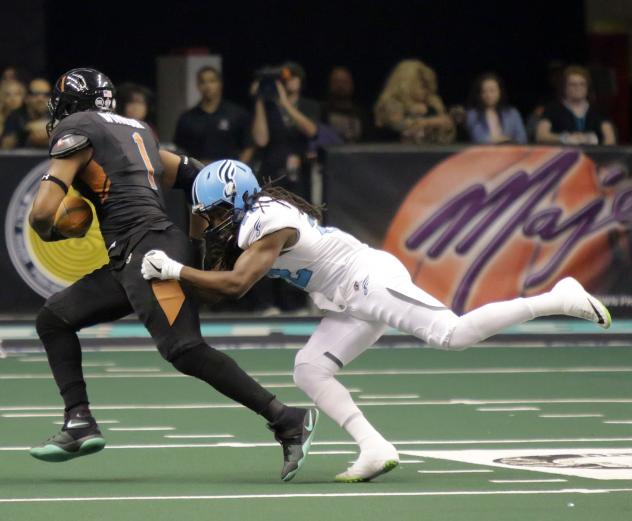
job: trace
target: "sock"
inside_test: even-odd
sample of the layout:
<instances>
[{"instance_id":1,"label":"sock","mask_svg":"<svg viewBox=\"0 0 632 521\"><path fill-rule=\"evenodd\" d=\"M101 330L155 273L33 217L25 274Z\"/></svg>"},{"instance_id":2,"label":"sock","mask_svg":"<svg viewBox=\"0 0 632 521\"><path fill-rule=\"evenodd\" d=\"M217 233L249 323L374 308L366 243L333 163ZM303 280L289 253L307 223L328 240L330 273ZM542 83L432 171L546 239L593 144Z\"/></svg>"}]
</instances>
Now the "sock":
<instances>
[{"instance_id":1,"label":"sock","mask_svg":"<svg viewBox=\"0 0 632 521\"><path fill-rule=\"evenodd\" d=\"M561 313L561 307L558 297L549 292L541 295L525 298L519 298L507 301L490 303L471 311L460 317L457 322L450 341L450 346L468 346L473 345L489 337L510 326L522 323L537 317L554 315Z\"/></svg>"},{"instance_id":2,"label":"sock","mask_svg":"<svg viewBox=\"0 0 632 521\"><path fill-rule=\"evenodd\" d=\"M365 450L369 449L376 444L387 441L383 437L368 421L364 416L360 410L359 412L350 418L343 426L343 427L359 445L361 450Z\"/></svg>"}]
</instances>

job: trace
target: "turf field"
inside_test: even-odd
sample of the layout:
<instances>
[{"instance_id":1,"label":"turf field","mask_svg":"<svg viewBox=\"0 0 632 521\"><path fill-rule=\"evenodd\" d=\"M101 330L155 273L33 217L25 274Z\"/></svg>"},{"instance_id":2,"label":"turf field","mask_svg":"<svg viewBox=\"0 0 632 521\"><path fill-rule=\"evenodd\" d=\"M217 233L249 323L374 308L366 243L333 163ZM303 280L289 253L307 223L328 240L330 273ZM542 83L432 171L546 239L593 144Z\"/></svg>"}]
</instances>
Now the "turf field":
<instances>
[{"instance_id":1,"label":"turf field","mask_svg":"<svg viewBox=\"0 0 632 521\"><path fill-rule=\"evenodd\" d=\"M260 418L220 396L204 384L175 373L150 346L109 348L115 335L111 329L100 341L98 331L83 358L93 407L109 445L104 452L58 465L32 459L26 450L55 432L61 419L60 402L43 354L35 349L9 350L0 362L0 520L25 521L73 519L90 520L330 520L390 519L397 520L529 520L632 520L632 348L621 345L584 345L572 347L557 342L554 347L503 347L496 344L455 353L394 347L370 350L341 372L340 379L348 386L369 419L399 448L402 464L395 470L369 484L335 484L332 479L356 457L354 444L340 428L322 415L311 454L304 468L291 483L280 483L281 451ZM275 349L270 341L267 349L230 350L239 363L283 400L293 404L307 404L305 396L293 386L291 376L294 349ZM19 325L1 334L31 337L30 325ZM288 329L290 333L305 334L313 324L306 324Z\"/></svg>"}]
</instances>

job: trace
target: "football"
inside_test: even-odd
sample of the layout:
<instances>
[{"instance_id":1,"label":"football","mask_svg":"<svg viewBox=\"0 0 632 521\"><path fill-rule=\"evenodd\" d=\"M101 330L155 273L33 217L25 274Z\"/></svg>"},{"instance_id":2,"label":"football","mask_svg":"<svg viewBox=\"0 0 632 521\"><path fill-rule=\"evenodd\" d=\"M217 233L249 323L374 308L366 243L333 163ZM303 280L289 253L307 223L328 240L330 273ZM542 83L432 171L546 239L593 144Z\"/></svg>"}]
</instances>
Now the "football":
<instances>
[{"instance_id":1,"label":"football","mask_svg":"<svg viewBox=\"0 0 632 521\"><path fill-rule=\"evenodd\" d=\"M70 238L79 238L84 236L90 227L93 219L93 214L90 206L87 201L80 197L69 195L63 199L56 213L54 225L58 232L65 237Z\"/></svg>"}]
</instances>

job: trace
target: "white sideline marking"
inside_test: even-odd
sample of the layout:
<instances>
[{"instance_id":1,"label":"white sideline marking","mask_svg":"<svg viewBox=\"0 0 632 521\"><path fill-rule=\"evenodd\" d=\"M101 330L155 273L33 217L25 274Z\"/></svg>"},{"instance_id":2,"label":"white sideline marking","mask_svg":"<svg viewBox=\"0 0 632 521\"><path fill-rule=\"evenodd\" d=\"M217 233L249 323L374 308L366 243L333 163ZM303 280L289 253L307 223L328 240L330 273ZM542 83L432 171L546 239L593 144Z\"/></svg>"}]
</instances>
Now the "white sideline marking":
<instances>
[{"instance_id":1,"label":"white sideline marking","mask_svg":"<svg viewBox=\"0 0 632 521\"><path fill-rule=\"evenodd\" d=\"M121 422L118 420L99 420L98 423L99 425L104 424L117 424ZM52 422L56 425L62 425L65 423L62 421L55 421L57 422Z\"/></svg>"},{"instance_id":2,"label":"white sideline marking","mask_svg":"<svg viewBox=\"0 0 632 521\"><path fill-rule=\"evenodd\" d=\"M400 460L399 464L415 464L424 463L424 460L418 459L414 459L412 460Z\"/></svg>"},{"instance_id":3,"label":"white sideline marking","mask_svg":"<svg viewBox=\"0 0 632 521\"><path fill-rule=\"evenodd\" d=\"M171 439L197 439L218 438L234 438L235 436L231 434L192 434L190 435L164 435L164 438Z\"/></svg>"},{"instance_id":4,"label":"white sideline marking","mask_svg":"<svg viewBox=\"0 0 632 521\"><path fill-rule=\"evenodd\" d=\"M537 416L544 418L559 418L557 419L564 418L596 418L603 417L603 414L594 413L590 413L584 414L578 413L580 414L541 414Z\"/></svg>"},{"instance_id":5,"label":"white sideline marking","mask_svg":"<svg viewBox=\"0 0 632 521\"><path fill-rule=\"evenodd\" d=\"M389 376L412 375L461 375L484 374L530 374L583 373L603 372L608 373L632 373L632 367L595 366L585 367L572 367L550 368L543 367L527 368L514 367L504 368L446 369L416 369L364 370L342 371L337 374L343 376ZM111 374L98 373L92 374L86 374L85 377L94 379L101 378L190 378L182 373L138 373L132 374L131 373ZM49 373L27 373L25 374L10 374L0 375L0 380L41 379L51 378ZM253 377L276 376L292 376L293 372L283 371L254 371L250 373Z\"/></svg>"},{"instance_id":6,"label":"white sideline marking","mask_svg":"<svg viewBox=\"0 0 632 521\"><path fill-rule=\"evenodd\" d=\"M313 451L313 450L308 453L311 455L337 455L350 454L354 455L358 453L355 451Z\"/></svg>"},{"instance_id":7,"label":"white sideline marking","mask_svg":"<svg viewBox=\"0 0 632 521\"><path fill-rule=\"evenodd\" d=\"M463 440L414 440L392 441L393 445L402 446L429 445L491 445L543 443L588 442L632 442L632 437L623 437L621 438L557 438L537 439ZM108 445L105 449L178 449L183 448L187 449L204 448L243 448L278 447L278 443L274 442L218 442L216 443L198 443L142 444ZM312 443L312 446L337 446L356 445L356 441L317 441ZM0 451L20 451L29 449L31 447L17 446L0 446ZM540 451L549 449L536 449ZM411 449L406 449L406 454ZM414 456L417 454L408 454Z\"/></svg>"},{"instance_id":8,"label":"white sideline marking","mask_svg":"<svg viewBox=\"0 0 632 521\"><path fill-rule=\"evenodd\" d=\"M106 372L110 373L147 373L160 372L161 370L160 368L152 367L136 367L132 368L116 367L109 367L111 368L106 368Z\"/></svg>"},{"instance_id":9,"label":"white sideline marking","mask_svg":"<svg viewBox=\"0 0 632 521\"><path fill-rule=\"evenodd\" d=\"M27 418L50 417L58 417L63 416L63 412L61 411L57 413L16 413L2 414L1 417L6 418Z\"/></svg>"},{"instance_id":10,"label":"white sideline marking","mask_svg":"<svg viewBox=\"0 0 632 521\"><path fill-rule=\"evenodd\" d=\"M418 399L420 395L416 394L376 394L370 395L359 395L359 399Z\"/></svg>"},{"instance_id":11,"label":"white sideline marking","mask_svg":"<svg viewBox=\"0 0 632 521\"><path fill-rule=\"evenodd\" d=\"M603 421L604 424L632 424L632 420L609 420L607 421Z\"/></svg>"},{"instance_id":12,"label":"white sideline marking","mask_svg":"<svg viewBox=\"0 0 632 521\"><path fill-rule=\"evenodd\" d=\"M542 410L538 407L480 407L475 410L482 412L500 412L521 411L537 411Z\"/></svg>"},{"instance_id":13,"label":"white sideline marking","mask_svg":"<svg viewBox=\"0 0 632 521\"><path fill-rule=\"evenodd\" d=\"M135 432L136 431L171 431L175 430L175 427L168 427L156 426L154 427L111 427L107 429L110 431Z\"/></svg>"},{"instance_id":14,"label":"white sideline marking","mask_svg":"<svg viewBox=\"0 0 632 521\"><path fill-rule=\"evenodd\" d=\"M209 495L187 496L125 496L81 497L50 497L28 498L0 498L0 503L67 502L125 501L189 500L223 500L246 499L281 499L327 497L335 498L358 497L404 497L427 496L462 496L497 495L528 495L551 494L588 494L627 493L632 492L632 488L587 489L577 488L549 490L507 490L493 491L483 490L403 492L367 492L323 493L266 494L236 495Z\"/></svg>"},{"instance_id":15,"label":"white sideline marking","mask_svg":"<svg viewBox=\"0 0 632 521\"><path fill-rule=\"evenodd\" d=\"M86 368L87 367L93 368L102 367L108 368L113 367L116 365L114 362L82 362L82 367ZM26 357L22 358L18 358L18 362L29 363L48 363L47 357Z\"/></svg>"},{"instance_id":16,"label":"white sideline marking","mask_svg":"<svg viewBox=\"0 0 632 521\"><path fill-rule=\"evenodd\" d=\"M418 470L417 472L421 474L453 474L474 473L493 473L493 470L487 470L479 469L481 470L473 469L465 469L461 470Z\"/></svg>"},{"instance_id":17,"label":"white sideline marking","mask_svg":"<svg viewBox=\"0 0 632 521\"><path fill-rule=\"evenodd\" d=\"M549 483L564 482L568 481L565 479L535 479L531 480L487 480L491 483L497 483L501 484L506 483Z\"/></svg>"},{"instance_id":18,"label":"white sideline marking","mask_svg":"<svg viewBox=\"0 0 632 521\"><path fill-rule=\"evenodd\" d=\"M587 398L531 399L515 399L485 400L464 398L446 400L420 400L401 402L387 401L361 402L357 405L368 406L390 406L397 405L408 406L415 405L434 406L457 405L482 405L525 404L610 404L614 403L623 404L632 403L632 398ZM205 409L223 409L228 408L243 409L243 405L231 403L222 404L210 403L190 403L188 404L127 404L92 406L90 410L152 410ZM0 406L0 411L10 412L15 411L62 411L61 406L33 405L31 406ZM313 406L312 402L289 402L288 405L297 406Z\"/></svg>"}]
</instances>

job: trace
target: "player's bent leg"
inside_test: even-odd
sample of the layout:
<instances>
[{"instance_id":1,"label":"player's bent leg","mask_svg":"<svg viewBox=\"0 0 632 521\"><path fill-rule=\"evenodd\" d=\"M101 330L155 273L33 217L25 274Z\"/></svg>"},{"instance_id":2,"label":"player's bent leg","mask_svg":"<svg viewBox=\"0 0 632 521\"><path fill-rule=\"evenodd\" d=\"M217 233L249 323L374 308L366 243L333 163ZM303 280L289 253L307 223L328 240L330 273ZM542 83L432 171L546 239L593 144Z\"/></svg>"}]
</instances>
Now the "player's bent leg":
<instances>
[{"instance_id":1,"label":"player's bent leg","mask_svg":"<svg viewBox=\"0 0 632 521\"><path fill-rule=\"evenodd\" d=\"M368 421L354 402L348 390L334 376L344 364L349 362L371 345L382 335L385 325L367 322L341 314L328 314L319 325L307 344L297 355L294 372L294 380L298 387L304 391L320 409L348 432L360 446L360 456L354 465L336 477L336 481L349 482L367 481L394 468L398 465L399 458L396 450Z\"/></svg>"},{"instance_id":2,"label":"player's bent leg","mask_svg":"<svg viewBox=\"0 0 632 521\"><path fill-rule=\"evenodd\" d=\"M44 461L59 462L94 453L104 448L105 443L97 424L90 411L87 393L81 365L81 348L76 332L84 327L103 321L115 320L129 313L131 308L124 293L105 266L88 275L61 292L50 297L36 318L36 329L45 349L53 375L65 404L64 423L60 431L38 446L32 448L30 452L33 457Z\"/></svg>"}]
</instances>

